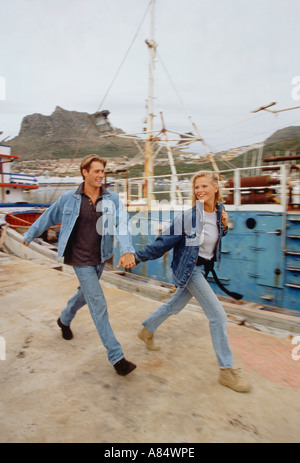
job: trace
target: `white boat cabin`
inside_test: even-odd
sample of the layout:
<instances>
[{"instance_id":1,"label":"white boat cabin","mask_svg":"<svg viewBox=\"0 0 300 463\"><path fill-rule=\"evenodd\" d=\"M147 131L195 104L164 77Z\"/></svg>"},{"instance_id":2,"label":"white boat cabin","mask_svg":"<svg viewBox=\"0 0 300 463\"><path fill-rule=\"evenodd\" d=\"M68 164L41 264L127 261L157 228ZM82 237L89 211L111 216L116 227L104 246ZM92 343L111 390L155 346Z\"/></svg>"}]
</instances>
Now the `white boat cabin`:
<instances>
[{"instance_id":1,"label":"white boat cabin","mask_svg":"<svg viewBox=\"0 0 300 463\"><path fill-rule=\"evenodd\" d=\"M37 179L33 176L28 174L23 174L11 173L11 163L16 159L18 159L18 156L12 155L11 152L11 147L7 145L0 144L0 203L20 203L24 202L23 193L24 190L37 189L38 187L38 183Z\"/></svg>"}]
</instances>

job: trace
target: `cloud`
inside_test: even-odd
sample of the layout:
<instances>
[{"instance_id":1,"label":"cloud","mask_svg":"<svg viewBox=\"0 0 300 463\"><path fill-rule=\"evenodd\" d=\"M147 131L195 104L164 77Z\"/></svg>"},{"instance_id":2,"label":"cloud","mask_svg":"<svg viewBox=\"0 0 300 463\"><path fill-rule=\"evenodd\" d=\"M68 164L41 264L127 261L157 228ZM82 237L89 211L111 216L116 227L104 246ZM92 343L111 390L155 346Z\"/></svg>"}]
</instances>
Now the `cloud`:
<instances>
[{"instance_id":1,"label":"cloud","mask_svg":"<svg viewBox=\"0 0 300 463\"><path fill-rule=\"evenodd\" d=\"M271 101L277 101L280 107L296 106L292 96L292 79L299 74L298 45L300 41L299 19L300 5L299 0L202 0L157 0L155 36L158 43L159 58L156 64L155 101L163 107L167 127L189 131L187 113L191 116L211 145L217 147L260 141L263 132L270 134L276 127L298 123L300 113L283 113L276 120L269 114L261 119L250 114L251 109ZM95 112L109 90L102 109L110 109L112 122L126 131L141 130L146 112L145 107L148 91L148 51L144 40L151 37L149 16L141 23L142 19L149 4L148 0L12 0L0 0L2 21L0 33L1 75L6 81L6 101L0 100L0 129L7 135L15 136L19 130L23 116L37 112L50 115L57 105L71 110ZM120 64L128 51L127 59L117 74ZM224 129L231 125L235 130Z\"/></svg>"}]
</instances>

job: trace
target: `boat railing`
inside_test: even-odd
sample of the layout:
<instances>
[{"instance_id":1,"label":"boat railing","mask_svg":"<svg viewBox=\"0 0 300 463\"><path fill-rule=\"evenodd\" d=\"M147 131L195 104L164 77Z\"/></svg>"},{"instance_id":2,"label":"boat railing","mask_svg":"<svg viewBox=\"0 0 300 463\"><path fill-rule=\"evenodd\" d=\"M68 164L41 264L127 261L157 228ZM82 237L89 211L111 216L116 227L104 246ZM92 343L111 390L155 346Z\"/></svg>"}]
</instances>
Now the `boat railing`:
<instances>
[{"instance_id":1,"label":"boat railing","mask_svg":"<svg viewBox=\"0 0 300 463\"><path fill-rule=\"evenodd\" d=\"M38 185L38 181L35 176L28 174L23 174L7 172L3 172L1 178L1 182L6 184L31 185Z\"/></svg>"},{"instance_id":2,"label":"boat railing","mask_svg":"<svg viewBox=\"0 0 300 463\"><path fill-rule=\"evenodd\" d=\"M300 166L283 164L281 165L268 166L268 171L274 173L270 174L264 173L264 167L260 167L238 168L234 170L233 177L229 178L224 186L226 203L238 206L245 204L250 204L277 205L283 210L300 208ZM256 175L253 169L257 169L258 175ZM222 174L223 175L229 171L223 171ZM252 174L248 175L249 171Z\"/></svg>"},{"instance_id":3,"label":"boat railing","mask_svg":"<svg viewBox=\"0 0 300 463\"><path fill-rule=\"evenodd\" d=\"M264 173L265 166L249 167L244 167L219 171L219 174L223 197L226 204L231 206L238 207L244 205L268 205L273 208L279 208L282 210L300 210L300 165L279 165L268 166L267 173ZM191 205L191 179L194 173L180 173L175 176L171 174L163 175L155 175L147 178L143 177L137 177L122 179L116 179L114 183L115 191L120 194L127 205L132 207L150 204L149 200L153 203L167 203L181 205ZM146 181L152 183L151 194L151 198L145 198L143 194Z\"/></svg>"}]
</instances>

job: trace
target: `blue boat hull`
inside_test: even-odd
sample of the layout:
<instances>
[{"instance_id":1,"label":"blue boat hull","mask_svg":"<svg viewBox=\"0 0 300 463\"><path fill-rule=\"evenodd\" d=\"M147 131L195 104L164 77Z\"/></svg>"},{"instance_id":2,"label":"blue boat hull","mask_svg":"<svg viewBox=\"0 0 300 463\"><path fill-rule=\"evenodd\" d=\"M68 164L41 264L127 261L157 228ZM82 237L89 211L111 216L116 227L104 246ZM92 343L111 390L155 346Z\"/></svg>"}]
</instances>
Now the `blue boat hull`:
<instances>
[{"instance_id":1,"label":"blue boat hull","mask_svg":"<svg viewBox=\"0 0 300 463\"><path fill-rule=\"evenodd\" d=\"M254 302L266 307L272 307L300 312L300 215L296 213L269 212L263 211L239 211L228 211L230 229L226 237L222 239L222 260L219 268L216 268L219 279L229 290L243 294L243 300ZM171 267L172 255L172 250L159 259L142 263L132 269L132 273L168 283L173 283ZM142 233L136 233L133 237L134 248L138 250L155 239L164 221L162 213L139 215L139 227ZM208 280L214 291L220 295L225 295L216 284L213 278L210 274ZM116 245L115 263L119 257L118 245ZM174 212L168 217L173 220Z\"/></svg>"}]
</instances>

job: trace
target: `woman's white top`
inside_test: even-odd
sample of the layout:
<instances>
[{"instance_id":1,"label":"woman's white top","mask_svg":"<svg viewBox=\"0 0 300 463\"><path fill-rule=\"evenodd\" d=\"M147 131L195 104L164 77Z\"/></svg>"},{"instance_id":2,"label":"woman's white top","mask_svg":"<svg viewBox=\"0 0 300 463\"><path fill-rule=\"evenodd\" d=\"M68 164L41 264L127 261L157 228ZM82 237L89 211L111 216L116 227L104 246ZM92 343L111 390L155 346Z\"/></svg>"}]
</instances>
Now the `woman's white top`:
<instances>
[{"instance_id":1,"label":"woman's white top","mask_svg":"<svg viewBox=\"0 0 300 463\"><path fill-rule=\"evenodd\" d=\"M212 213L208 213L204 211L204 228L203 230L204 238L201 245L200 244L198 255L206 259L210 259L214 256L214 252L218 239L217 216L216 210Z\"/></svg>"}]
</instances>

